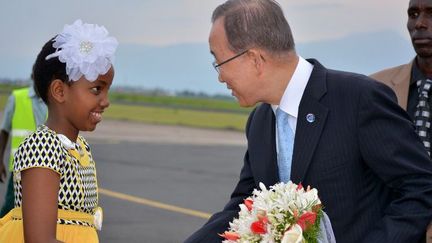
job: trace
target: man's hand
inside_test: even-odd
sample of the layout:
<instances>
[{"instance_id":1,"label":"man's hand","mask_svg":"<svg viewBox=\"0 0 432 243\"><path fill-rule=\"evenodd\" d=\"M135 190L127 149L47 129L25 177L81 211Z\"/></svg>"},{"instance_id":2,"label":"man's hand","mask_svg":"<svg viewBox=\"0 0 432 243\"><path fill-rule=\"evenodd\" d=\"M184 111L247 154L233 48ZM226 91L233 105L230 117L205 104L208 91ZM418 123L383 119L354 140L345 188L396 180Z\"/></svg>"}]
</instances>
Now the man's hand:
<instances>
[{"instance_id":1,"label":"man's hand","mask_svg":"<svg viewBox=\"0 0 432 243\"><path fill-rule=\"evenodd\" d=\"M5 164L0 162L0 182L3 183L6 181L6 170L4 165Z\"/></svg>"}]
</instances>

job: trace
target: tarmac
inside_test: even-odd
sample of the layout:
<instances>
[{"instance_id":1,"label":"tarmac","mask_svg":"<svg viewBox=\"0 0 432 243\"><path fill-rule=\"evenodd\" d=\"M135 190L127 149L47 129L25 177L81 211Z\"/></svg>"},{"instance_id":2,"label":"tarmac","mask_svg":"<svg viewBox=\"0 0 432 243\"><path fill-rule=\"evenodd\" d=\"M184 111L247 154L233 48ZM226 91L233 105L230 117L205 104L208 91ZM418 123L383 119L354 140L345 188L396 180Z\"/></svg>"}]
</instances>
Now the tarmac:
<instances>
[{"instance_id":1,"label":"tarmac","mask_svg":"<svg viewBox=\"0 0 432 243\"><path fill-rule=\"evenodd\" d=\"M101 242L143 242L174 243L181 242L205 223L211 214L220 210L227 203L237 181L243 162L243 157L246 147L246 139L243 132L148 124L127 121L103 120L93 132L81 132L91 145L93 155L97 163L100 203L104 209L104 225L99 237ZM0 206L5 192L5 185L0 183Z\"/></svg>"},{"instance_id":2,"label":"tarmac","mask_svg":"<svg viewBox=\"0 0 432 243\"><path fill-rule=\"evenodd\" d=\"M156 125L128 121L110 120L103 120L97 127L95 131L91 132L81 132L80 134L89 139L106 140L137 142L165 143L199 145L233 145L246 146L246 138L243 132L235 131L206 129L178 126Z\"/></svg>"}]
</instances>

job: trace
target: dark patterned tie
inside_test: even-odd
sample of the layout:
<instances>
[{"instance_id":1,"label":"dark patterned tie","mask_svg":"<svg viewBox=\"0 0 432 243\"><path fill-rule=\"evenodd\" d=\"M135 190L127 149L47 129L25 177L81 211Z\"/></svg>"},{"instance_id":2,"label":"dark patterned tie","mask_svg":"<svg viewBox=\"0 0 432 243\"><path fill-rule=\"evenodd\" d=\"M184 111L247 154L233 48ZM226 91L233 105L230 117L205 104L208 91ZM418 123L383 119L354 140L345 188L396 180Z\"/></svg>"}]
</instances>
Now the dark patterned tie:
<instances>
[{"instance_id":1,"label":"dark patterned tie","mask_svg":"<svg viewBox=\"0 0 432 243\"><path fill-rule=\"evenodd\" d=\"M431 151L430 140L430 132L431 120L429 100L429 92L431 88L432 84L432 80L428 79L424 79L426 80L421 80L417 81L418 90L419 96L419 100L417 105L417 109L415 113L415 121L416 131L424 145L429 155Z\"/></svg>"}]
</instances>

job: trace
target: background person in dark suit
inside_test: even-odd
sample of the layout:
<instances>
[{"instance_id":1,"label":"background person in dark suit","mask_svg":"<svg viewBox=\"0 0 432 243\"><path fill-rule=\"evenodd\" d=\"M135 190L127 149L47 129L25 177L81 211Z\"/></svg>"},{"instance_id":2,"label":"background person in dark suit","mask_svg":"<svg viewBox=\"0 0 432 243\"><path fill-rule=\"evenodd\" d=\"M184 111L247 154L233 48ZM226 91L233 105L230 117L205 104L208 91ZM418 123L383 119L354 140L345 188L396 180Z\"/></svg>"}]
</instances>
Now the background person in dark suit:
<instances>
[{"instance_id":1,"label":"background person in dark suit","mask_svg":"<svg viewBox=\"0 0 432 243\"><path fill-rule=\"evenodd\" d=\"M252 106L262 101L250 115L246 128L248 146L238 184L222 212L214 214L204 226L187 239L186 243L199 242L219 242L223 239L216 235L227 230L229 221L238 216L239 205L262 181L267 187L277 183L288 168L290 180L317 188L322 202L331 221L337 242L416 242L424 240L426 227L432 217L432 164L408 116L397 104L395 95L388 87L362 75L326 69L316 59L306 60L296 54L290 28L279 5L273 0L230 0L216 8L212 17L212 27L209 39L210 49L215 58L214 65L219 74L219 80L227 85L241 106ZM279 128L275 123L275 113L278 109L288 114L288 120L284 125L291 129L295 137L291 163L277 165L284 138L276 139Z\"/></svg>"},{"instance_id":2,"label":"background person in dark suit","mask_svg":"<svg viewBox=\"0 0 432 243\"><path fill-rule=\"evenodd\" d=\"M417 84L419 80L432 79L432 0L411 0L408 5L407 16L408 14L407 28L411 38L414 49L417 55L413 60L406 64L386 69L371 75L371 77L386 84L393 89L396 94L399 105L408 112L411 119L417 124L421 125L421 122L417 123L416 111L418 110L418 106L421 101L418 90L419 86ZM427 242L432 243L432 224L430 224L427 234ZM429 136L424 141L430 145L432 141L430 134L430 124L429 127ZM432 101L430 98L427 102L429 106L429 112L431 112L430 107L432 107ZM432 120L429 116L429 125ZM423 129L417 129L418 132Z\"/></svg>"}]
</instances>

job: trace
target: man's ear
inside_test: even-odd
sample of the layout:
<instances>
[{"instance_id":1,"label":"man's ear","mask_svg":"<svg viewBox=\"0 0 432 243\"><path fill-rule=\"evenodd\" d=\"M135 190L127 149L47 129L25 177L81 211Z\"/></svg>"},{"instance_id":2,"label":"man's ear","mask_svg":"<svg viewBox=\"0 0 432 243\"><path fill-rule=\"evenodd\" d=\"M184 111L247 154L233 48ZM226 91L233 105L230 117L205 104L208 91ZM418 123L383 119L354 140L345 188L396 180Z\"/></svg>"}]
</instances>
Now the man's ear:
<instances>
[{"instance_id":1,"label":"man's ear","mask_svg":"<svg viewBox=\"0 0 432 243\"><path fill-rule=\"evenodd\" d=\"M258 49L253 48L249 50L247 54L252 61L254 66L258 73L262 73L265 62L264 55L263 57L263 52Z\"/></svg>"},{"instance_id":2,"label":"man's ear","mask_svg":"<svg viewBox=\"0 0 432 243\"><path fill-rule=\"evenodd\" d=\"M52 98L55 102L62 103L65 101L66 90L68 85L59 79L56 79L51 82L49 92Z\"/></svg>"}]
</instances>

